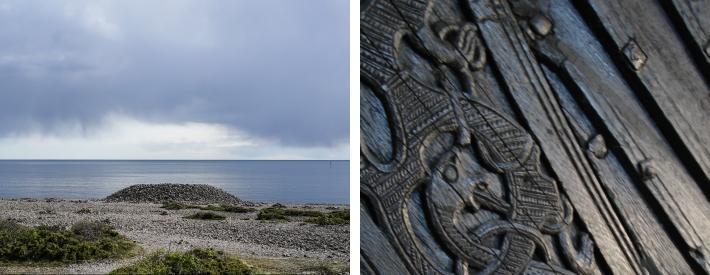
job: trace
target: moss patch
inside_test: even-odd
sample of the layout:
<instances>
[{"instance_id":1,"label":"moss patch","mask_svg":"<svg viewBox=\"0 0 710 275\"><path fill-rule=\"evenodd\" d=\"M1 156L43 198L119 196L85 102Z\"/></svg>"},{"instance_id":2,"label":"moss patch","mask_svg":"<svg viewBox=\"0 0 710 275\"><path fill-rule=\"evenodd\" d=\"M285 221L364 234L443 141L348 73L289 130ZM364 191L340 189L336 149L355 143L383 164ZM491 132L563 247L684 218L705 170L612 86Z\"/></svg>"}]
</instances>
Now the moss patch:
<instances>
[{"instance_id":1,"label":"moss patch","mask_svg":"<svg viewBox=\"0 0 710 275\"><path fill-rule=\"evenodd\" d=\"M137 247L134 242L118 234L110 225L99 222L80 222L74 225L68 230L64 228L43 226L37 227L28 227L3 219L0 223L0 262L49 262L72 263L89 260L94 260L112 258L123 258L133 255Z\"/></svg>"},{"instance_id":2,"label":"moss patch","mask_svg":"<svg viewBox=\"0 0 710 275\"><path fill-rule=\"evenodd\" d=\"M231 257L220 251L212 249L195 249L188 252L167 252L162 250L152 254L145 259L138 262L132 265L114 270L108 274L255 274L255 271L237 258Z\"/></svg>"},{"instance_id":3,"label":"moss patch","mask_svg":"<svg viewBox=\"0 0 710 275\"><path fill-rule=\"evenodd\" d=\"M194 214L183 217L186 218L191 219L210 220L222 220L226 219L226 217L215 213L209 212L199 212Z\"/></svg>"}]
</instances>

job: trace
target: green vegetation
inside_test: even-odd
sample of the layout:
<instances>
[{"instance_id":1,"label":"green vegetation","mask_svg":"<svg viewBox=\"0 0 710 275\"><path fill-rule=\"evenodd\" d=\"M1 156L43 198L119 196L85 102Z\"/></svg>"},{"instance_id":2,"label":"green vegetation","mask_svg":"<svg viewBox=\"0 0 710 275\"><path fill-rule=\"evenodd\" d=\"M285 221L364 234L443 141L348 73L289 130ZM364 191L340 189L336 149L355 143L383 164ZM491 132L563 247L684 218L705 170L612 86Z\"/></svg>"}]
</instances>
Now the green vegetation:
<instances>
[{"instance_id":1,"label":"green vegetation","mask_svg":"<svg viewBox=\"0 0 710 275\"><path fill-rule=\"evenodd\" d=\"M286 209L284 211L286 216L299 216L314 217L318 217L323 215L323 213L318 211L310 210L287 209Z\"/></svg>"},{"instance_id":2,"label":"green vegetation","mask_svg":"<svg viewBox=\"0 0 710 275\"><path fill-rule=\"evenodd\" d=\"M152 254L145 259L138 262L130 266L117 269L108 274L253 274L256 272L237 258L231 257L220 251L209 248L210 249L195 249L191 251L183 253L179 252L167 252L162 250Z\"/></svg>"},{"instance_id":3,"label":"green vegetation","mask_svg":"<svg viewBox=\"0 0 710 275\"><path fill-rule=\"evenodd\" d=\"M329 213L324 213L319 216L307 219L305 222L310 223L321 225L338 225L345 224L349 223L349 211L343 210L338 211L334 211Z\"/></svg>"},{"instance_id":4,"label":"green vegetation","mask_svg":"<svg viewBox=\"0 0 710 275\"><path fill-rule=\"evenodd\" d=\"M312 210L288 208L286 206L277 203L269 207L259 210L256 220L273 220L288 221L290 217L310 217L304 222L322 225L339 225L349 223L349 212L346 210L342 210L327 212L323 212ZM206 211L241 213L255 212L256 208L218 204L213 204L204 206L175 202L167 202L163 204L162 208L170 210L195 209ZM223 216L217 214L206 212L201 212L184 218L211 220L224 220Z\"/></svg>"},{"instance_id":5,"label":"green vegetation","mask_svg":"<svg viewBox=\"0 0 710 275\"><path fill-rule=\"evenodd\" d=\"M271 207L267 208L261 209L257 215L257 220L288 220L285 214L285 212L282 208L278 208Z\"/></svg>"},{"instance_id":6,"label":"green vegetation","mask_svg":"<svg viewBox=\"0 0 710 275\"><path fill-rule=\"evenodd\" d=\"M219 211L223 212L240 213L244 213L255 212L256 210L255 208L238 206L219 204L221 205L209 205L205 207L200 208L198 209L204 210Z\"/></svg>"},{"instance_id":7,"label":"green vegetation","mask_svg":"<svg viewBox=\"0 0 710 275\"><path fill-rule=\"evenodd\" d=\"M197 206L190 205L178 202L164 202L162 206L160 207L162 208L170 210L177 210L193 208L197 208Z\"/></svg>"},{"instance_id":8,"label":"green vegetation","mask_svg":"<svg viewBox=\"0 0 710 275\"><path fill-rule=\"evenodd\" d=\"M255 212L256 209L249 207L238 206L221 204L212 204L205 206L194 205L177 202L165 202L161 208L170 210L193 209L198 209L208 211L230 212L235 213L244 213Z\"/></svg>"},{"instance_id":9,"label":"green vegetation","mask_svg":"<svg viewBox=\"0 0 710 275\"><path fill-rule=\"evenodd\" d=\"M321 263L311 267L307 267L306 271L312 273L323 275L332 275L345 274L350 270L346 267L336 265L324 263Z\"/></svg>"},{"instance_id":10,"label":"green vegetation","mask_svg":"<svg viewBox=\"0 0 710 275\"><path fill-rule=\"evenodd\" d=\"M349 212L345 210L338 211L334 211L327 213L311 210L290 209L279 207L269 207L261 210L260 211L257 216L257 220L288 220L288 216L300 216L311 217L305 220L305 222L321 225L337 225L349 223Z\"/></svg>"},{"instance_id":11,"label":"green vegetation","mask_svg":"<svg viewBox=\"0 0 710 275\"><path fill-rule=\"evenodd\" d=\"M295 257L285 258L243 257L242 261L248 264L264 274L319 274L323 275L336 274L346 274L349 270L349 266L345 263L337 261Z\"/></svg>"},{"instance_id":12,"label":"green vegetation","mask_svg":"<svg viewBox=\"0 0 710 275\"><path fill-rule=\"evenodd\" d=\"M288 220L286 216L297 216L318 217L323 215L323 213L317 211L309 210L290 209L279 207L272 207L265 208L260 210L257 216L257 220Z\"/></svg>"},{"instance_id":13,"label":"green vegetation","mask_svg":"<svg viewBox=\"0 0 710 275\"><path fill-rule=\"evenodd\" d=\"M194 214L183 217L186 218L191 219L210 220L222 220L226 219L226 217L215 213L209 212L199 212Z\"/></svg>"},{"instance_id":14,"label":"green vegetation","mask_svg":"<svg viewBox=\"0 0 710 275\"><path fill-rule=\"evenodd\" d=\"M0 220L0 262L50 262L73 263L81 261L114 258L120 258L132 256L137 247L134 242L118 234L110 225L99 222L91 222L85 221L74 224L69 230L56 226L51 227L47 226L31 227L24 226L7 220Z\"/></svg>"}]
</instances>

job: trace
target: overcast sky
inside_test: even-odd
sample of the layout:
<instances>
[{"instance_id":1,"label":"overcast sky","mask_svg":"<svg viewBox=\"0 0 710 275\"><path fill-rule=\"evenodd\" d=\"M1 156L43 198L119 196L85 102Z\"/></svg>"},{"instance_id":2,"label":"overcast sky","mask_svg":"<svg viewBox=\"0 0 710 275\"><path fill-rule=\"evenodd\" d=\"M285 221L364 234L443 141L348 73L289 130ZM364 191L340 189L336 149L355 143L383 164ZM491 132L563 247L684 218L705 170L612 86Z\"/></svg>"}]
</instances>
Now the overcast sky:
<instances>
[{"instance_id":1,"label":"overcast sky","mask_svg":"<svg viewBox=\"0 0 710 275\"><path fill-rule=\"evenodd\" d=\"M346 0L259 0L225 1L194 0L150 1L142 0L86 1L76 0L56 1L0 0L0 158L15 159L348 159L348 4Z\"/></svg>"}]
</instances>

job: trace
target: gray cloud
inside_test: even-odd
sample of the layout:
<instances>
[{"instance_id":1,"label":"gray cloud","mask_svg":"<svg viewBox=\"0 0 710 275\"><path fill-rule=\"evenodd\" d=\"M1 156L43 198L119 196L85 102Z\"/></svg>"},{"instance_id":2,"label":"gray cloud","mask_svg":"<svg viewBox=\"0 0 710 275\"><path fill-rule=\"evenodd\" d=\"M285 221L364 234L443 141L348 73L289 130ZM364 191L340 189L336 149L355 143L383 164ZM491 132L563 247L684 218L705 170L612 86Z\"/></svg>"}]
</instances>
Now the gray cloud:
<instances>
[{"instance_id":1,"label":"gray cloud","mask_svg":"<svg viewBox=\"0 0 710 275\"><path fill-rule=\"evenodd\" d=\"M119 112L152 122L177 122L188 121L225 124L246 131L255 136L278 140L284 144L302 146L331 145L348 139L348 2L343 0L183 1L22 1L0 1L0 136L39 129L49 134L60 134L64 123L79 123L89 132L106 114Z\"/></svg>"}]
</instances>

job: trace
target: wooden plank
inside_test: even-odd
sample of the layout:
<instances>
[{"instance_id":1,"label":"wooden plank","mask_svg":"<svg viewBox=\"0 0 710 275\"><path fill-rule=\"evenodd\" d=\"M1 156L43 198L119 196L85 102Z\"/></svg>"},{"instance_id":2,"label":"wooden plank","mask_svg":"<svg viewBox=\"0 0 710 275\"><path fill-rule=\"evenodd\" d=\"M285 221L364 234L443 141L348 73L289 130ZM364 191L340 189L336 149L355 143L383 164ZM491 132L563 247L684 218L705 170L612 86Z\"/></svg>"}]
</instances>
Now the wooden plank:
<instances>
[{"instance_id":1,"label":"wooden plank","mask_svg":"<svg viewBox=\"0 0 710 275\"><path fill-rule=\"evenodd\" d=\"M616 154L617 150L611 150L607 144L617 144L593 126L562 82L549 70L545 70L546 74L558 96L565 112L570 118L570 122L576 125L575 132L580 143L587 144L586 155L602 180L609 195L614 198L613 202L626 226L629 230L628 232L634 242L647 259L644 263L647 269L662 274L691 274L692 270L663 228L661 223L654 212L643 199L632 178L624 168ZM571 22L560 22L555 15L550 14L557 24L563 25ZM623 113L632 116L637 114L632 110Z\"/></svg>"},{"instance_id":2,"label":"wooden plank","mask_svg":"<svg viewBox=\"0 0 710 275\"><path fill-rule=\"evenodd\" d=\"M562 58L560 62L552 62L566 73L579 91L609 135L607 139L614 144L619 144L619 152L627 162L626 167L635 167L651 158L656 163L657 175L647 179L641 183L647 185L655 200L663 209L683 238L686 257L693 258L692 252L686 248L698 248L702 251L703 243L708 237L708 215L710 208L697 184L662 135L614 66L609 57L605 54L601 45L593 36L569 2L556 2L555 9L546 10L547 5L544 1L538 3L539 7L555 24L555 32L550 36L537 41L537 50L549 60ZM639 232L639 236L648 254L663 266L680 267L682 259L672 255L673 251L664 249L668 238L655 231L660 231L657 225L648 223L649 228L641 224L634 226ZM634 197L640 197L637 191L636 194L627 198L629 205L625 205L624 200L615 200L625 211L634 215L625 219L631 222L642 221L648 216L653 216L654 212L639 212L637 208L641 206ZM609 168L597 158L590 158L603 176L608 176ZM636 169L631 174L637 174L636 178L644 177ZM667 273L690 273L678 270ZM706 266L707 262L699 261L699 266ZM573 112L579 108L570 107L568 112ZM620 187L611 184L610 189ZM580 120L579 115L573 120ZM617 184L625 184L623 180ZM659 247L660 242L665 244Z\"/></svg>"},{"instance_id":3,"label":"wooden plank","mask_svg":"<svg viewBox=\"0 0 710 275\"><path fill-rule=\"evenodd\" d=\"M524 117L532 132L536 137L558 179L562 179L561 186L572 200L576 210L582 218L606 262L614 273L620 274L643 273L638 254L600 187L599 183L583 154L562 114L560 106L555 100L551 90L517 26L509 7L505 3L471 0L470 4L481 29L482 35L511 93L514 100Z\"/></svg>"},{"instance_id":4,"label":"wooden plank","mask_svg":"<svg viewBox=\"0 0 710 275\"><path fill-rule=\"evenodd\" d=\"M636 91L661 127L669 130L670 138L679 138L677 144L671 144L678 151L689 154L689 161L695 163L701 171L697 171L696 177L702 179L702 188L710 189L710 149L707 145L710 141L710 89L703 80L703 76L692 66L693 60L683 44L682 39L674 30L670 21L658 3L654 1L589 1L590 13L594 13L595 20L599 21L610 41L610 45L617 59L628 63L623 69L634 77L632 84L639 85Z\"/></svg>"},{"instance_id":5,"label":"wooden plank","mask_svg":"<svg viewBox=\"0 0 710 275\"><path fill-rule=\"evenodd\" d=\"M673 15L677 14L682 22L683 27L692 37L694 45L693 49L699 51L698 56L703 60L699 62L704 62L705 68L710 64L710 0L672 0L672 6L665 9L674 9L671 11L667 11ZM705 72L706 74L710 74L710 72Z\"/></svg>"},{"instance_id":6,"label":"wooden plank","mask_svg":"<svg viewBox=\"0 0 710 275\"><path fill-rule=\"evenodd\" d=\"M592 6L617 45L621 45L625 39L632 39L645 54L646 60L635 73L669 120L707 176L708 169L708 147L710 136L708 124L710 120L709 90L698 73L690 65L689 56L684 52L677 36L665 20L652 20L641 23L629 21L630 18L663 18L660 8L653 3L645 3L644 8L632 5L621 8L613 3L604 3L594 2ZM651 142L643 145L631 145L631 147L642 146L628 152L631 160L638 161L645 154L654 160L657 171L656 175L645 182L680 233L688 249L687 253L704 269L706 273L710 273L710 249L707 244L710 239L710 208L698 185L708 189L707 178L700 182L694 182L669 151L668 146L658 146L658 142L648 141L653 135L634 135L638 133L628 133L635 137L643 138L639 141L629 141L630 144ZM585 71L577 74L589 77L589 73ZM606 101L615 102L621 101L611 98ZM653 29L653 36L645 35ZM629 129L639 129L639 127L629 127ZM623 23L624 29L618 26Z\"/></svg>"},{"instance_id":7,"label":"wooden plank","mask_svg":"<svg viewBox=\"0 0 710 275\"><path fill-rule=\"evenodd\" d=\"M399 256L394 249L387 238L379 227L374 223L373 219L366 210L365 204L361 204L360 215L361 222L360 229L361 265L363 268L363 274L408 274L409 272L404 263L400 260Z\"/></svg>"}]
</instances>

